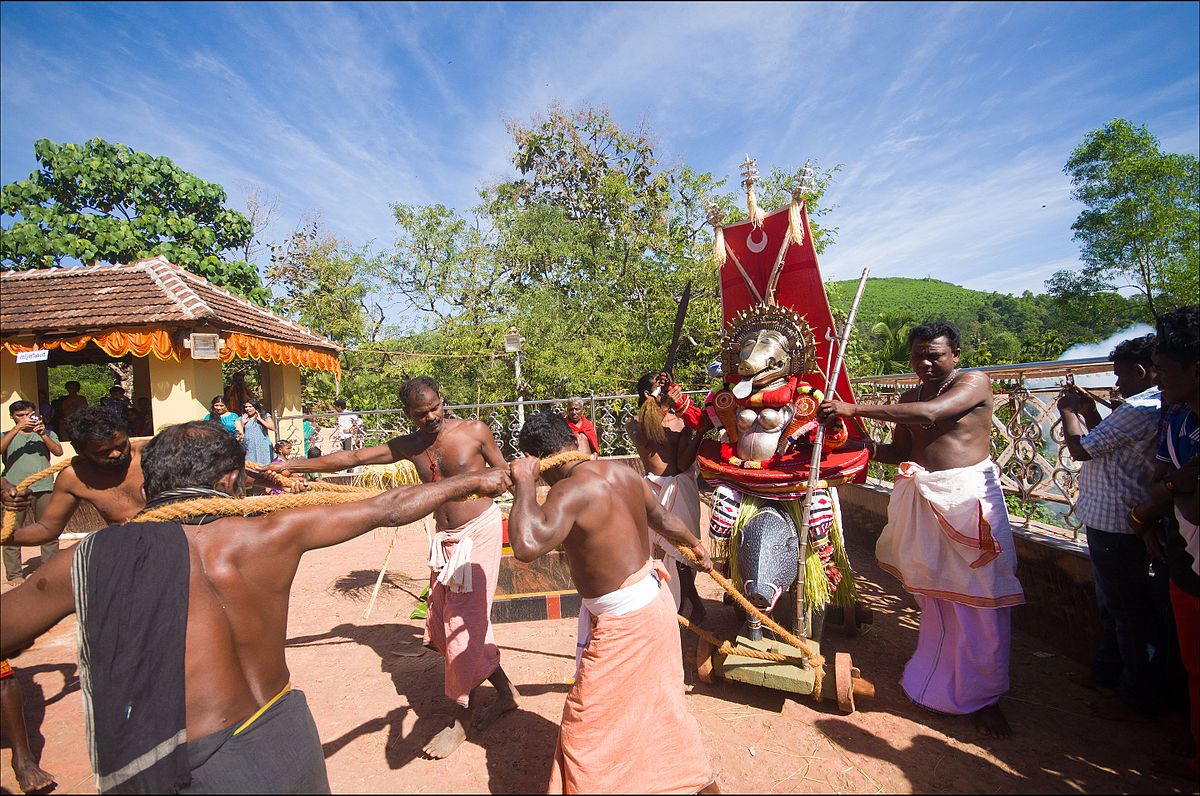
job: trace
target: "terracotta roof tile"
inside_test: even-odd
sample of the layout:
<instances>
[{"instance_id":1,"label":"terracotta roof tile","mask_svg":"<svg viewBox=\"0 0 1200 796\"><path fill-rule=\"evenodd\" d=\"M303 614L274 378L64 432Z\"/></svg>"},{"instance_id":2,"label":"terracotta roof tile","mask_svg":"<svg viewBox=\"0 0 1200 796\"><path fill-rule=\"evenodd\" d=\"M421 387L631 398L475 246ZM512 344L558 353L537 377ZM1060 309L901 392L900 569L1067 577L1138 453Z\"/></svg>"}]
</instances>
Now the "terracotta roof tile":
<instances>
[{"instance_id":1,"label":"terracotta roof tile","mask_svg":"<svg viewBox=\"0 0 1200 796\"><path fill-rule=\"evenodd\" d=\"M40 269L0 274L0 337L14 337L35 334L80 332L108 327L165 326L193 326L198 321L217 329L241 332L255 337L329 351L339 350L339 345L174 265L161 256L126 264Z\"/></svg>"}]
</instances>

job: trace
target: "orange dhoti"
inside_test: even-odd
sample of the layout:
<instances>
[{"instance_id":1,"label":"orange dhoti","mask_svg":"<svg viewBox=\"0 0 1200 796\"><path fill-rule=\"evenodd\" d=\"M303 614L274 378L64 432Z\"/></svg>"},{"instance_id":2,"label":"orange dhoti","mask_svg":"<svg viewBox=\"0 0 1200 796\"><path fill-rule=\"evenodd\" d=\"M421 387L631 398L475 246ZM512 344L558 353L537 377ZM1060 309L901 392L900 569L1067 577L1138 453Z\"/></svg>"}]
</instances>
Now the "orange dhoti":
<instances>
[{"instance_id":1,"label":"orange dhoti","mask_svg":"<svg viewBox=\"0 0 1200 796\"><path fill-rule=\"evenodd\" d=\"M424 642L445 656L445 695L464 707L468 707L470 692L493 673L499 664L499 650L494 638L490 618L490 612L497 582L502 546L502 516L498 507L493 505L482 514L458 529L438 531L434 538L430 557L431 577Z\"/></svg>"},{"instance_id":2,"label":"orange dhoti","mask_svg":"<svg viewBox=\"0 0 1200 796\"><path fill-rule=\"evenodd\" d=\"M651 573L649 564L629 579L621 590L584 603L592 613L589 639L583 650L575 681L564 706L558 743L547 792L551 793L696 793L714 780L697 723L684 706L684 675L676 612L661 569Z\"/></svg>"}]
</instances>

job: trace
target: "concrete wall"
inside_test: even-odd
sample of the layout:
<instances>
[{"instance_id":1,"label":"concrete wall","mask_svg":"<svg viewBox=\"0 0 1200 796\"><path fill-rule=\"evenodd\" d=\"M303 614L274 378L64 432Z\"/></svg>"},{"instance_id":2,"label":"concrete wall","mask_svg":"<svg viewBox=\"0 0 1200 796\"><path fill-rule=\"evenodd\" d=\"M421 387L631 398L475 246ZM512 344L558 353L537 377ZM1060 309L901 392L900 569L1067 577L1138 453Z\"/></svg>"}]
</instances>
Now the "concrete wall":
<instances>
[{"instance_id":1,"label":"concrete wall","mask_svg":"<svg viewBox=\"0 0 1200 796\"><path fill-rule=\"evenodd\" d=\"M1070 542L1046 530L1039 523L1014 522L1014 536L1018 559L1018 576L1024 588L1027 603L1014 609L1014 628L1038 639L1048 647L1083 664L1088 664L1100 640L1098 610L1095 601L1093 572L1085 545ZM847 537L872 544L877 539L885 523L890 487L868 484L843 486L839 490Z\"/></svg>"},{"instance_id":2,"label":"concrete wall","mask_svg":"<svg viewBox=\"0 0 1200 796\"><path fill-rule=\"evenodd\" d=\"M201 419L210 411L209 402L212 397L223 394L224 384L220 362L216 360L196 360L186 357L180 362L148 357L153 419L156 432L169 425Z\"/></svg>"},{"instance_id":3,"label":"concrete wall","mask_svg":"<svg viewBox=\"0 0 1200 796\"><path fill-rule=\"evenodd\" d=\"M16 357L4 349L0 349L0 398L3 404L0 424L6 431L10 425L8 409L10 405L19 400L26 400L38 404L38 369L36 363L16 364Z\"/></svg>"},{"instance_id":4,"label":"concrete wall","mask_svg":"<svg viewBox=\"0 0 1200 796\"><path fill-rule=\"evenodd\" d=\"M300 375L299 368L291 365L266 364L262 369L264 375L263 386L264 395L275 418L287 415L298 415L302 412ZM285 440L289 439L302 446L303 430L302 420L287 420L277 422L277 433L271 439Z\"/></svg>"}]
</instances>

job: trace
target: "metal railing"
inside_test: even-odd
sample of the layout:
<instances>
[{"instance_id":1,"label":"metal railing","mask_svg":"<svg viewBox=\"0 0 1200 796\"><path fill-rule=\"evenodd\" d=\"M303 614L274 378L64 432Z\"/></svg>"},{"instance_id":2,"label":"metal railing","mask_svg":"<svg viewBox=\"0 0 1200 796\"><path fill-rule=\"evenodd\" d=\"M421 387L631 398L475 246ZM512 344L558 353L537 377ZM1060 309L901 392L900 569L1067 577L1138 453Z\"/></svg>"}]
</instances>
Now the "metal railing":
<instances>
[{"instance_id":1,"label":"metal railing","mask_svg":"<svg viewBox=\"0 0 1200 796\"><path fill-rule=\"evenodd\" d=\"M992 456L999 467L1004 491L1020 499L1009 510L1028 520L1037 519L1062 527L1066 536L1078 541L1082 525L1073 513L1078 492L1078 467L1065 445L1061 421L1053 404L1061 386L1028 386L1029 380L1102 370L1103 360L1083 360L1074 362L1033 363L981 369L995 379L991 443ZM482 421L491 429L506 459L520 456L517 446L522 408L528 414L549 409L564 414L570 397L524 401L452 405L445 407L448 416ZM636 452L624 429L637 410L636 394L604 395L579 395L597 431L602 456L630 455ZM414 430L402 409L354 410L364 425L353 447L376 445ZM916 377L910 374L854 380L860 403L893 404ZM299 440L299 422L305 418L334 425L337 413L281 416L276 427L277 438ZM890 440L892 425L865 419L868 434L879 443ZM872 463L870 473L883 481L890 481L890 470L884 465ZM704 397L706 390L688 392Z\"/></svg>"},{"instance_id":2,"label":"metal railing","mask_svg":"<svg viewBox=\"0 0 1200 796\"><path fill-rule=\"evenodd\" d=\"M992 458L997 463L1004 492L1020 500L1009 503L1009 511L1028 520L1038 520L1064 528L1064 534L1074 541L1080 541L1083 525L1074 514L1078 491L1079 466L1066 447L1061 419L1055 407L1055 400L1061 390L1061 386L1027 387L1027 380L1022 378L1011 386L993 385L993 412L990 445ZM859 403L891 404L898 401L904 388L888 387L871 394L859 394ZM879 443L890 440L893 425L864 418L869 435ZM880 480L891 481L890 468L873 462L869 472ZM1092 391L1107 397L1117 397L1114 388Z\"/></svg>"},{"instance_id":3,"label":"metal railing","mask_svg":"<svg viewBox=\"0 0 1200 796\"><path fill-rule=\"evenodd\" d=\"M591 394L564 398L456 405L446 405L445 410L450 417L482 421L491 429L505 458L520 456L517 443L520 430L520 416L547 410L565 414L568 402L576 397L583 401L585 413L596 427L601 456L631 455L636 452L625 431L626 422L635 416L638 407L636 394L605 395ZM413 425L402 409L350 410L361 417L362 423L361 435L353 442L355 448L382 444L392 438L413 432ZM276 439L290 439L295 443L299 441L295 427L306 418L312 421L326 420L330 426L336 423L337 413L280 416L276 427ZM686 393L703 398L708 391L700 390ZM286 421L291 421L291 427L285 427ZM292 455L303 455L298 450Z\"/></svg>"}]
</instances>

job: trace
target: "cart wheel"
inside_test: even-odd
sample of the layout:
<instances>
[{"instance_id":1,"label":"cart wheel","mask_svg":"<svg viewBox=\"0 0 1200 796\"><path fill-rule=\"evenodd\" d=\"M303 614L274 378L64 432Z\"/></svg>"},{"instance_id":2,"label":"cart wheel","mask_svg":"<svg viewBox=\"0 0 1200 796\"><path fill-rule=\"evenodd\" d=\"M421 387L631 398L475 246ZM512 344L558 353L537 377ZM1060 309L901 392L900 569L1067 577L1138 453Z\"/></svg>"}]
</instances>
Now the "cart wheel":
<instances>
[{"instance_id":1,"label":"cart wheel","mask_svg":"<svg viewBox=\"0 0 1200 796\"><path fill-rule=\"evenodd\" d=\"M708 684L714 683L718 676L715 672L713 657L714 647L706 640L697 636L695 655L698 675L701 682Z\"/></svg>"},{"instance_id":2,"label":"cart wheel","mask_svg":"<svg viewBox=\"0 0 1200 796\"><path fill-rule=\"evenodd\" d=\"M835 655L834 666L834 681L838 706L841 711L847 714L855 713L855 694L853 686L852 663L851 654L838 651Z\"/></svg>"}]
</instances>

